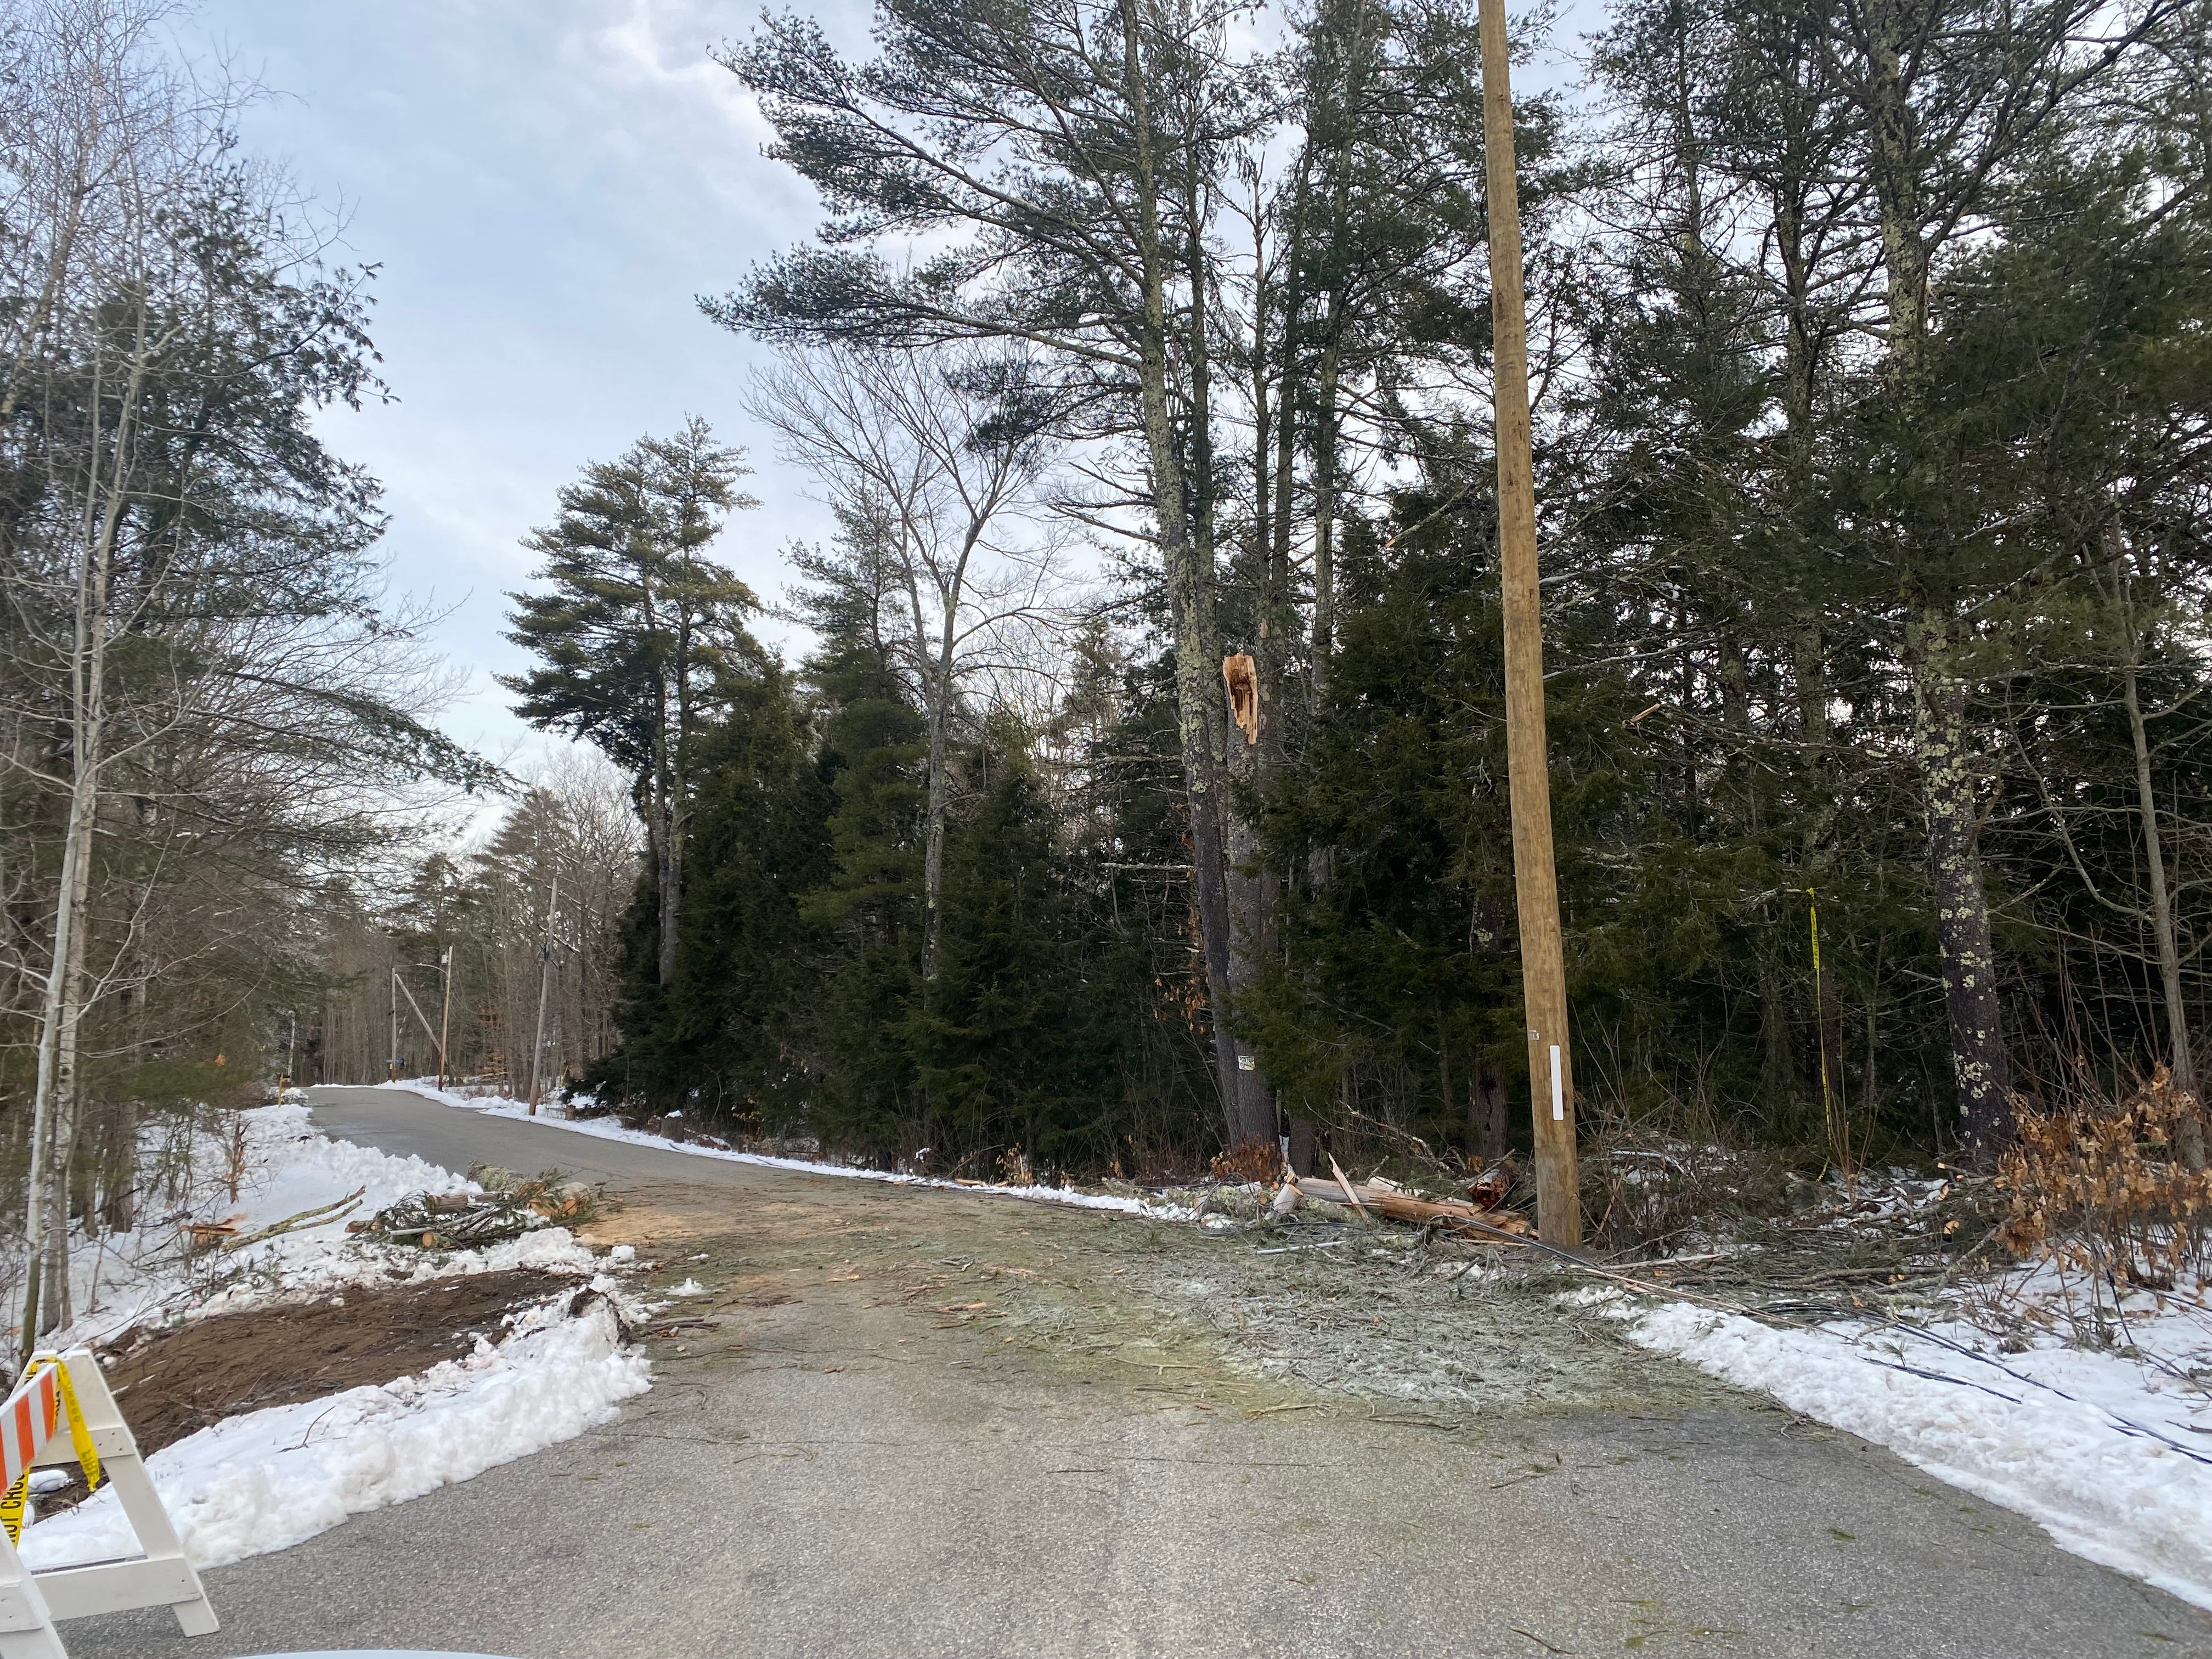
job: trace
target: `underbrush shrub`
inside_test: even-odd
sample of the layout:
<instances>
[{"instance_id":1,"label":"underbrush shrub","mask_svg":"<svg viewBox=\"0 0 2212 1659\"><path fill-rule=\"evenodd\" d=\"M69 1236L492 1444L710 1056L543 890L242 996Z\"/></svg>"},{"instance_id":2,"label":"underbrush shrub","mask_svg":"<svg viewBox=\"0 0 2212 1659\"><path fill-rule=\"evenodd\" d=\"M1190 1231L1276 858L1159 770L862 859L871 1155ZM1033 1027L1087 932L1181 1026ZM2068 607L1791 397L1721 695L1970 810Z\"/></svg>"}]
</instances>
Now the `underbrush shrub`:
<instances>
[{"instance_id":1,"label":"underbrush shrub","mask_svg":"<svg viewBox=\"0 0 2212 1659\"><path fill-rule=\"evenodd\" d=\"M1110 1180L1126 1179L1140 1189L1157 1189L1192 1185L1200 1180L1206 1168L1197 1152L1170 1143L1158 1142L1131 1148L1126 1174L1122 1159L1115 1158L1108 1171Z\"/></svg>"},{"instance_id":2,"label":"underbrush shrub","mask_svg":"<svg viewBox=\"0 0 2212 1659\"><path fill-rule=\"evenodd\" d=\"M1586 1241L1597 1251L1610 1254L1638 1253L1717 1235L1743 1218L1778 1216L1790 1206L1790 1158L1770 1148L1738 1149L1656 1135L1630 1122L1601 1122L1585 1140L1578 1160Z\"/></svg>"},{"instance_id":3,"label":"underbrush shrub","mask_svg":"<svg viewBox=\"0 0 2212 1659\"><path fill-rule=\"evenodd\" d=\"M2154 1289L2170 1289L2183 1271L2205 1272L2212 1235L2212 1171L2190 1170L2181 1155L2184 1146L2200 1140L2208 1124L2204 1105L2194 1096L2177 1088L2164 1066L2123 1102L2091 1102L2037 1113L2016 1100L2018 1139L2002 1161L1996 1179L2005 1205L1998 1237L2016 1257L2039 1256L2061 1268Z\"/></svg>"},{"instance_id":4,"label":"underbrush shrub","mask_svg":"<svg viewBox=\"0 0 2212 1659\"><path fill-rule=\"evenodd\" d=\"M1279 1146L1273 1140L1255 1138L1216 1155L1210 1162L1210 1171L1217 1181L1235 1183L1270 1182L1280 1177L1284 1160Z\"/></svg>"}]
</instances>

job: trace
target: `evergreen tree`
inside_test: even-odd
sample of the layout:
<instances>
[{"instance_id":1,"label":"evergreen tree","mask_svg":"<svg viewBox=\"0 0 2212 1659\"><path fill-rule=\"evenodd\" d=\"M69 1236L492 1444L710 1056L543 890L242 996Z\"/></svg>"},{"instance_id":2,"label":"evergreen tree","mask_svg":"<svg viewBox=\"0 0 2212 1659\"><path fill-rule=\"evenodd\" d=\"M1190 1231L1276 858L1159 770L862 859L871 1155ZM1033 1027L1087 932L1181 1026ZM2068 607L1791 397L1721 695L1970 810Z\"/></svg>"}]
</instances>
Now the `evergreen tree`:
<instances>
[{"instance_id":1,"label":"evergreen tree","mask_svg":"<svg viewBox=\"0 0 2212 1659\"><path fill-rule=\"evenodd\" d=\"M978 799L957 825L947 854L945 920L938 973L913 1002L902 1035L915 1055L916 1085L927 1103L927 1131L933 1145L969 1149L1010 1146L1036 1164L1097 1168L1111 1155L1117 1108L1112 1036L1097 995L1099 977L1088 969L1100 942L1085 928L1073 882L1056 848L1057 825L1023 730L1001 716L966 759Z\"/></svg>"},{"instance_id":2,"label":"evergreen tree","mask_svg":"<svg viewBox=\"0 0 2212 1659\"><path fill-rule=\"evenodd\" d=\"M787 675L775 666L727 690L720 720L696 741L697 794L684 855L688 886L673 976L664 981L658 971L659 929L649 885L641 885L619 1024L623 1041L594 1079L604 1091L637 1107L696 1109L711 1117L780 1129L802 1115L815 1069L816 1007L822 953L819 930L803 913L804 899L830 877L830 791L814 759L805 709Z\"/></svg>"},{"instance_id":3,"label":"evergreen tree","mask_svg":"<svg viewBox=\"0 0 2212 1659\"><path fill-rule=\"evenodd\" d=\"M805 915L825 934L829 964L821 995L821 1086L811 1119L826 1139L861 1148L879 1158L908 1156L923 1143L912 1052L901 1031L921 983L922 873L927 794L927 726L898 673L878 614L882 590L824 586L815 589L812 612L826 639L808 669L822 705L819 771L834 803L828 818L832 867L805 899Z\"/></svg>"},{"instance_id":4,"label":"evergreen tree","mask_svg":"<svg viewBox=\"0 0 2212 1659\"><path fill-rule=\"evenodd\" d=\"M537 653L541 665L500 682L518 695L517 712L535 724L594 743L636 780L636 802L647 831L658 928L654 967L664 983L673 976L681 923L684 848L693 804L696 741L737 684L763 672L765 659L743 624L758 603L743 582L705 556L728 512L758 505L735 485L747 472L740 451L717 445L707 423L695 416L674 439L644 439L617 461L587 465L580 480L559 492L560 517L524 543L546 560L538 576L551 591L516 595L511 640Z\"/></svg>"}]
</instances>

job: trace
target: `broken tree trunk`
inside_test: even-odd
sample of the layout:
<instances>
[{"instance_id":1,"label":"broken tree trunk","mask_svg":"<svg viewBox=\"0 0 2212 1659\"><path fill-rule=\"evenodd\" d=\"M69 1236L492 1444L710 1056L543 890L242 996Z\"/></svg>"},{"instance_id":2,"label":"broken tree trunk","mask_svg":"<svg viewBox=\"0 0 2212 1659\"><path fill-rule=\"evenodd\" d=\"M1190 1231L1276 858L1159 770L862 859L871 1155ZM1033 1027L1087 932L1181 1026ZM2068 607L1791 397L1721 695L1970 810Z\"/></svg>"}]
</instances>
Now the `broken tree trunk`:
<instances>
[{"instance_id":1,"label":"broken tree trunk","mask_svg":"<svg viewBox=\"0 0 2212 1659\"><path fill-rule=\"evenodd\" d=\"M1383 1188L1314 1177L1299 1179L1295 1184L1302 1197L1376 1212L1387 1219L1417 1225L1439 1222L1449 1231L1501 1243L1521 1241L1533 1231L1527 1218L1517 1212L1480 1209L1470 1202L1425 1199Z\"/></svg>"}]
</instances>

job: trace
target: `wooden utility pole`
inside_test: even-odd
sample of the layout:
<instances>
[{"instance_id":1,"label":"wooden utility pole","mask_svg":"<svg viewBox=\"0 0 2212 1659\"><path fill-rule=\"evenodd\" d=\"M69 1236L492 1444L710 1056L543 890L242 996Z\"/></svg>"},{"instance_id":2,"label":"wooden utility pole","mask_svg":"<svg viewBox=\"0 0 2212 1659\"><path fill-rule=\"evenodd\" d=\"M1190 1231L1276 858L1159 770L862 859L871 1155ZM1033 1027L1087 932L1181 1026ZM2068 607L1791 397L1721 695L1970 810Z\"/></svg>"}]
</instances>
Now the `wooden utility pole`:
<instances>
[{"instance_id":1,"label":"wooden utility pole","mask_svg":"<svg viewBox=\"0 0 2212 1659\"><path fill-rule=\"evenodd\" d=\"M1488 236L1493 318L1494 413L1503 595L1505 697L1515 871L1534 1118L1539 1231L1543 1242L1567 1249L1580 1245L1580 1213L1571 1050L1550 803L1542 676L1542 647L1527 363L1526 317L1504 0L1478 0L1486 159Z\"/></svg>"},{"instance_id":2,"label":"wooden utility pole","mask_svg":"<svg viewBox=\"0 0 2212 1659\"><path fill-rule=\"evenodd\" d=\"M389 1010L388 1048L387 1052L388 1081L398 1081L401 1068L398 1040L397 1007L399 992L398 971L395 960L390 967L390 982L388 986Z\"/></svg>"},{"instance_id":3,"label":"wooden utility pole","mask_svg":"<svg viewBox=\"0 0 2212 1659\"><path fill-rule=\"evenodd\" d=\"M438 1045L438 1067L437 1087L441 1092L446 1086L447 1044L450 1022L452 946L447 945L441 955L440 965L443 987L443 1002Z\"/></svg>"},{"instance_id":4,"label":"wooden utility pole","mask_svg":"<svg viewBox=\"0 0 2212 1659\"><path fill-rule=\"evenodd\" d=\"M539 1079L546 1007L550 981L550 969L555 914L557 904L557 870L552 879L544 940L541 946L541 984L532 1060L528 1115L537 1115L539 1097Z\"/></svg>"}]
</instances>

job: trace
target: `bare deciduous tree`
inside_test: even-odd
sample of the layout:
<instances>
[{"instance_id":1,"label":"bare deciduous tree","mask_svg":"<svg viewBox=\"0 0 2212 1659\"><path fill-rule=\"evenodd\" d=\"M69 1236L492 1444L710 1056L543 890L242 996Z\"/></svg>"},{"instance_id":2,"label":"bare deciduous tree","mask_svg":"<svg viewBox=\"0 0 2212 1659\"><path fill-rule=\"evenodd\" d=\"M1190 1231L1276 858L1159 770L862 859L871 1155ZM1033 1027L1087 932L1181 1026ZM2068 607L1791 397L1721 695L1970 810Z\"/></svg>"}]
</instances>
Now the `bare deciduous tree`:
<instances>
[{"instance_id":1,"label":"bare deciduous tree","mask_svg":"<svg viewBox=\"0 0 2212 1659\"><path fill-rule=\"evenodd\" d=\"M1015 666L1018 633L1049 617L1056 576L1055 543L1034 512L1054 449L1043 436L1049 397L1021 350L975 347L896 353L828 346L789 353L757 380L750 407L780 435L784 455L817 478L852 538L868 542L903 606L896 651L909 672L924 716L927 740L922 977L933 976L940 919L951 732L969 678Z\"/></svg>"}]
</instances>

